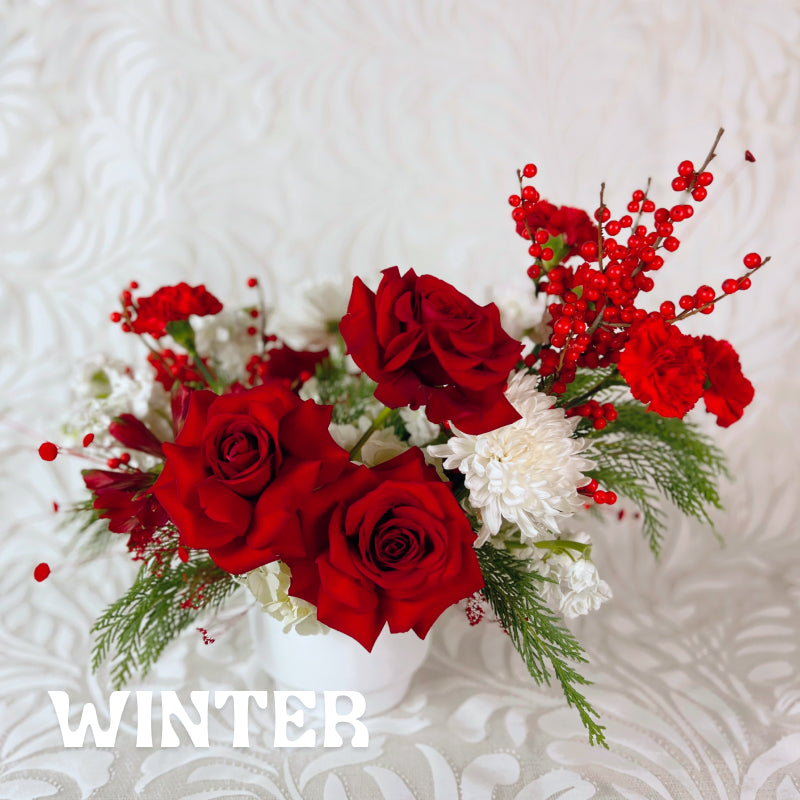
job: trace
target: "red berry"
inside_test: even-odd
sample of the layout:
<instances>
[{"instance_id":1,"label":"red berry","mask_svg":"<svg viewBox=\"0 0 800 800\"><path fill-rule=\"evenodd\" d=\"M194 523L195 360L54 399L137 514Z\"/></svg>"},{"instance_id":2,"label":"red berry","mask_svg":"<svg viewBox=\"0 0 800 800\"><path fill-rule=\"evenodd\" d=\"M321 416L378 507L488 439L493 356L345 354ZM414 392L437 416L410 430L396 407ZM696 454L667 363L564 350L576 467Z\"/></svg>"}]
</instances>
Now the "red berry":
<instances>
[{"instance_id":1,"label":"red berry","mask_svg":"<svg viewBox=\"0 0 800 800\"><path fill-rule=\"evenodd\" d=\"M750 288L752 284L751 285L751 280L747 277L743 277L739 279L739 290L746 290Z\"/></svg>"},{"instance_id":2,"label":"red berry","mask_svg":"<svg viewBox=\"0 0 800 800\"><path fill-rule=\"evenodd\" d=\"M550 237L549 232L543 229L540 229L535 232L534 237L534 243L542 245L546 244Z\"/></svg>"},{"instance_id":3,"label":"red berry","mask_svg":"<svg viewBox=\"0 0 800 800\"><path fill-rule=\"evenodd\" d=\"M689 160L683 160L679 165L677 170L679 175L683 177L688 177L694 175L694 167L693 163Z\"/></svg>"},{"instance_id":4,"label":"red berry","mask_svg":"<svg viewBox=\"0 0 800 800\"><path fill-rule=\"evenodd\" d=\"M757 253L753 252L746 255L743 260L744 265L749 269L753 269L760 266L762 262L761 256Z\"/></svg>"},{"instance_id":5,"label":"red berry","mask_svg":"<svg viewBox=\"0 0 800 800\"><path fill-rule=\"evenodd\" d=\"M523 209L519 207L513 209L511 216L514 220L518 222L522 221L525 217L525 213Z\"/></svg>"},{"instance_id":6,"label":"red berry","mask_svg":"<svg viewBox=\"0 0 800 800\"><path fill-rule=\"evenodd\" d=\"M598 249L596 243L592 241L586 241L581 245L580 252L583 258L588 261L595 259L597 256Z\"/></svg>"},{"instance_id":7,"label":"red berry","mask_svg":"<svg viewBox=\"0 0 800 800\"><path fill-rule=\"evenodd\" d=\"M139 288L139 284L136 280L132 280L129 285L130 290L135 290Z\"/></svg>"},{"instance_id":8,"label":"red berry","mask_svg":"<svg viewBox=\"0 0 800 800\"><path fill-rule=\"evenodd\" d=\"M593 497L595 504L602 504L606 503L606 492L599 490L594 493Z\"/></svg>"},{"instance_id":9,"label":"red berry","mask_svg":"<svg viewBox=\"0 0 800 800\"><path fill-rule=\"evenodd\" d=\"M655 204L652 200L645 200L642 205L642 210L646 213L650 213L654 212L656 207Z\"/></svg>"},{"instance_id":10,"label":"red berry","mask_svg":"<svg viewBox=\"0 0 800 800\"><path fill-rule=\"evenodd\" d=\"M700 313L705 314L709 314L713 312L715 307L713 303L705 306L700 309Z\"/></svg>"},{"instance_id":11,"label":"red berry","mask_svg":"<svg viewBox=\"0 0 800 800\"><path fill-rule=\"evenodd\" d=\"M676 310L674 303L670 301L664 301L660 306L660 312L662 316L666 319L674 319Z\"/></svg>"},{"instance_id":12,"label":"red berry","mask_svg":"<svg viewBox=\"0 0 800 800\"><path fill-rule=\"evenodd\" d=\"M545 247L542 251L541 258L545 261L550 261L553 257L554 253L551 247Z\"/></svg>"},{"instance_id":13,"label":"red berry","mask_svg":"<svg viewBox=\"0 0 800 800\"><path fill-rule=\"evenodd\" d=\"M697 186L692 192L692 196L695 201L700 202L704 200L707 196L707 190L701 186Z\"/></svg>"},{"instance_id":14,"label":"red berry","mask_svg":"<svg viewBox=\"0 0 800 800\"><path fill-rule=\"evenodd\" d=\"M725 294L731 294L737 291L739 287L737 280L733 279L726 279L722 284L722 289Z\"/></svg>"},{"instance_id":15,"label":"red berry","mask_svg":"<svg viewBox=\"0 0 800 800\"><path fill-rule=\"evenodd\" d=\"M634 201L641 202L645 197L644 191L640 190L635 190L632 195L632 200Z\"/></svg>"},{"instance_id":16,"label":"red berry","mask_svg":"<svg viewBox=\"0 0 800 800\"><path fill-rule=\"evenodd\" d=\"M95 437L93 433L88 433L83 437L82 444L83 447L87 447L91 444Z\"/></svg>"},{"instance_id":17,"label":"red berry","mask_svg":"<svg viewBox=\"0 0 800 800\"><path fill-rule=\"evenodd\" d=\"M528 178L532 178L536 176L538 170L535 164L531 163L526 164L522 171L524 176Z\"/></svg>"},{"instance_id":18,"label":"red berry","mask_svg":"<svg viewBox=\"0 0 800 800\"><path fill-rule=\"evenodd\" d=\"M118 323L122 320L122 315L118 312L111 312L109 316L111 322L114 323Z\"/></svg>"},{"instance_id":19,"label":"red berry","mask_svg":"<svg viewBox=\"0 0 800 800\"><path fill-rule=\"evenodd\" d=\"M249 288L253 288L258 285L258 279L254 277L250 277L247 281L247 285Z\"/></svg>"},{"instance_id":20,"label":"red berry","mask_svg":"<svg viewBox=\"0 0 800 800\"><path fill-rule=\"evenodd\" d=\"M664 248L670 252L673 252L679 248L680 242L677 238L673 236L668 236L663 242Z\"/></svg>"},{"instance_id":21,"label":"red berry","mask_svg":"<svg viewBox=\"0 0 800 800\"><path fill-rule=\"evenodd\" d=\"M527 274L530 279L535 280L540 276L541 270L540 266L537 264L533 264L527 268Z\"/></svg>"},{"instance_id":22,"label":"red berry","mask_svg":"<svg viewBox=\"0 0 800 800\"><path fill-rule=\"evenodd\" d=\"M38 449L39 456L42 460L50 462L55 460L59 452L57 445L51 442L43 442Z\"/></svg>"},{"instance_id":23,"label":"red berry","mask_svg":"<svg viewBox=\"0 0 800 800\"><path fill-rule=\"evenodd\" d=\"M539 194L537 190L532 186L525 186L522 190L522 197L526 200L530 200L535 202L538 198Z\"/></svg>"},{"instance_id":24,"label":"red berry","mask_svg":"<svg viewBox=\"0 0 800 800\"><path fill-rule=\"evenodd\" d=\"M684 310L689 310L694 308L695 302L693 297L689 295L683 295L679 300L679 306Z\"/></svg>"},{"instance_id":25,"label":"red berry","mask_svg":"<svg viewBox=\"0 0 800 800\"><path fill-rule=\"evenodd\" d=\"M606 206L596 209L594 213L594 218L598 221L605 222L609 220L611 215L609 210Z\"/></svg>"},{"instance_id":26,"label":"red berry","mask_svg":"<svg viewBox=\"0 0 800 800\"><path fill-rule=\"evenodd\" d=\"M688 184L686 178L682 177L676 177L671 181L671 186L674 191L679 192L686 190Z\"/></svg>"},{"instance_id":27,"label":"red berry","mask_svg":"<svg viewBox=\"0 0 800 800\"><path fill-rule=\"evenodd\" d=\"M604 417L594 418L593 427L597 430L601 430L607 427L607 421Z\"/></svg>"},{"instance_id":28,"label":"red berry","mask_svg":"<svg viewBox=\"0 0 800 800\"><path fill-rule=\"evenodd\" d=\"M33 572L33 577L37 582L41 582L47 579L51 572L50 568L48 564L43 562L36 566Z\"/></svg>"},{"instance_id":29,"label":"red berry","mask_svg":"<svg viewBox=\"0 0 800 800\"><path fill-rule=\"evenodd\" d=\"M552 385L552 390L554 394L562 394L566 391L567 387L566 383L563 381L557 381Z\"/></svg>"},{"instance_id":30,"label":"red berry","mask_svg":"<svg viewBox=\"0 0 800 800\"><path fill-rule=\"evenodd\" d=\"M616 236L620 231L622 227L619 221L610 220L606 226L606 232L612 236Z\"/></svg>"},{"instance_id":31,"label":"red berry","mask_svg":"<svg viewBox=\"0 0 800 800\"><path fill-rule=\"evenodd\" d=\"M633 222L632 218L628 215L624 215L619 219L620 224L624 229L631 226ZM633 209L636 210L638 209Z\"/></svg>"},{"instance_id":32,"label":"red berry","mask_svg":"<svg viewBox=\"0 0 800 800\"><path fill-rule=\"evenodd\" d=\"M249 311L249 313L250 317L256 319L254 318L258 318L259 314L259 310L254 308Z\"/></svg>"},{"instance_id":33,"label":"red berry","mask_svg":"<svg viewBox=\"0 0 800 800\"><path fill-rule=\"evenodd\" d=\"M606 491L606 504L611 505L615 504L617 501L617 494L612 491Z\"/></svg>"},{"instance_id":34,"label":"red berry","mask_svg":"<svg viewBox=\"0 0 800 800\"><path fill-rule=\"evenodd\" d=\"M106 463L109 469L117 469L120 465L120 459L113 457L108 459Z\"/></svg>"},{"instance_id":35,"label":"red berry","mask_svg":"<svg viewBox=\"0 0 800 800\"><path fill-rule=\"evenodd\" d=\"M710 302L715 298L715 293L712 287L704 285L699 287L696 293L696 297L700 302L702 304Z\"/></svg>"},{"instance_id":36,"label":"red berry","mask_svg":"<svg viewBox=\"0 0 800 800\"><path fill-rule=\"evenodd\" d=\"M521 199L519 195L514 194L508 197L508 202L510 206L516 207L521 204Z\"/></svg>"},{"instance_id":37,"label":"red berry","mask_svg":"<svg viewBox=\"0 0 800 800\"><path fill-rule=\"evenodd\" d=\"M126 465L129 464L131 457L129 453L125 452L120 455L119 460L121 463Z\"/></svg>"},{"instance_id":38,"label":"red berry","mask_svg":"<svg viewBox=\"0 0 800 800\"><path fill-rule=\"evenodd\" d=\"M254 336L256 335L258 331L256 327L252 326L251 326L247 328L247 334L250 336Z\"/></svg>"},{"instance_id":39,"label":"red berry","mask_svg":"<svg viewBox=\"0 0 800 800\"><path fill-rule=\"evenodd\" d=\"M635 213L639 211L639 203L635 201L630 201L627 206L627 210L632 213Z\"/></svg>"},{"instance_id":40,"label":"red berry","mask_svg":"<svg viewBox=\"0 0 800 800\"><path fill-rule=\"evenodd\" d=\"M706 187L713 182L713 174L707 171L699 173L696 179L696 184L699 186Z\"/></svg>"}]
</instances>

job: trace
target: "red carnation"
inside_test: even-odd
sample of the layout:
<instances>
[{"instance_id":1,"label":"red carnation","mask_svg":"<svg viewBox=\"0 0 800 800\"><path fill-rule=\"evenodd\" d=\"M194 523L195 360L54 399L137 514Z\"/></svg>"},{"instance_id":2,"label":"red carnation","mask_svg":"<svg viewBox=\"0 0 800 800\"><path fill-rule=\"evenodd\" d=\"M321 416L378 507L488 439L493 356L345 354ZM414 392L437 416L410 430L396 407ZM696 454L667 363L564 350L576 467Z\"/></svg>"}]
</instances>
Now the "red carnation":
<instances>
[{"instance_id":1,"label":"red carnation","mask_svg":"<svg viewBox=\"0 0 800 800\"><path fill-rule=\"evenodd\" d=\"M694 339L701 347L705 361L706 382L703 397L707 411L716 415L718 426L728 427L742 417L745 408L754 398L754 388L748 379L743 375L738 355L729 342L705 336Z\"/></svg>"},{"instance_id":2,"label":"red carnation","mask_svg":"<svg viewBox=\"0 0 800 800\"><path fill-rule=\"evenodd\" d=\"M552 236L563 235L566 244L570 246L570 254L576 252L585 241L597 241L597 228L586 212L580 209L565 206L557 207L545 200L540 200L525 210L525 219L517 222L517 233L521 235L526 231L526 222L532 233L539 229L544 229Z\"/></svg>"},{"instance_id":3,"label":"red carnation","mask_svg":"<svg viewBox=\"0 0 800 800\"><path fill-rule=\"evenodd\" d=\"M356 364L377 384L375 397L390 408L425 406L428 418L435 424L450 420L465 433L478 434L515 422L520 416L503 395L509 374L519 360L522 346L502 329L498 310L494 303L481 307L447 283L430 275L418 276L410 269L402 277L397 267L384 270L377 292L371 292L359 278L355 279L347 313L340 323L341 333Z\"/></svg>"},{"instance_id":4,"label":"red carnation","mask_svg":"<svg viewBox=\"0 0 800 800\"><path fill-rule=\"evenodd\" d=\"M704 370L703 352L693 338L680 332L675 325L668 324L659 316L649 318L631 328L630 336L618 364L619 370L627 382L634 397L648 405L648 409L666 417L683 417L696 403L703 394Z\"/></svg>"},{"instance_id":5,"label":"red carnation","mask_svg":"<svg viewBox=\"0 0 800 800\"><path fill-rule=\"evenodd\" d=\"M337 481L313 493L299 512L309 553L317 558L285 558L293 573L289 593L316 605L318 620L354 638L369 651L387 622L391 633L413 630L422 638L445 609L481 589L485 585L474 548L475 533L448 485L440 480L434 469L426 465L420 449L414 448L376 467L353 466Z\"/></svg>"},{"instance_id":6,"label":"red carnation","mask_svg":"<svg viewBox=\"0 0 800 800\"><path fill-rule=\"evenodd\" d=\"M149 334L157 339L167 334L166 326L170 322L186 320L192 315L202 316L218 314L222 309L222 304L217 298L206 290L204 285L192 287L182 281L178 285L159 288L152 296L138 298L135 310L136 316L131 321L131 330L138 334Z\"/></svg>"},{"instance_id":7,"label":"red carnation","mask_svg":"<svg viewBox=\"0 0 800 800\"><path fill-rule=\"evenodd\" d=\"M328 433L332 408L301 400L277 381L238 393L220 396L206 390L194 391L189 397L188 412L174 444L163 444L166 462L153 490L180 533L182 546L208 550L210 556L222 569L238 575L277 559L305 555L297 513L314 489L337 477L349 463L349 453L338 446Z\"/></svg>"}]
</instances>

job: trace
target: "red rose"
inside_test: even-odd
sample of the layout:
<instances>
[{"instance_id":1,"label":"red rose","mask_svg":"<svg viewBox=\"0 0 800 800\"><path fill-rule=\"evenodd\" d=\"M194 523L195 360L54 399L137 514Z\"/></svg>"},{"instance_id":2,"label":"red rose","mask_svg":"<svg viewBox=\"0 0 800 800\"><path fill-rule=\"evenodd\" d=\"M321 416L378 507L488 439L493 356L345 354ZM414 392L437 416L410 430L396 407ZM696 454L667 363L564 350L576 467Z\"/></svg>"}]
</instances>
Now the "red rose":
<instances>
[{"instance_id":1,"label":"red rose","mask_svg":"<svg viewBox=\"0 0 800 800\"><path fill-rule=\"evenodd\" d=\"M494 304L480 307L448 283L429 275L417 276L412 269L401 276L397 267L385 270L376 294L368 289L360 279L355 279L347 313L340 323L341 333L356 364L378 385L374 396L389 408L426 406L426 413L431 422L440 423L449 420L466 433L479 434L519 420L519 415L505 398L504 391L509 374L519 360L522 346L502 329L498 310Z\"/></svg>"},{"instance_id":2,"label":"red rose","mask_svg":"<svg viewBox=\"0 0 800 800\"><path fill-rule=\"evenodd\" d=\"M328 434L332 408L305 402L276 382L235 394L219 396L209 391L196 391L190 395L187 416L174 444L164 443L165 466L153 490L179 531L184 546L208 550L210 557L223 569L237 575L274 560L305 553L296 512L316 487L335 478L349 463L349 453L338 446Z\"/></svg>"},{"instance_id":3,"label":"red rose","mask_svg":"<svg viewBox=\"0 0 800 800\"><path fill-rule=\"evenodd\" d=\"M718 426L728 427L742 417L745 408L754 398L754 388L748 379L743 375L739 358L736 352L729 342L716 340L708 336L703 336L695 340L701 347L705 361L706 385L703 397L707 411L716 415Z\"/></svg>"},{"instance_id":4,"label":"red rose","mask_svg":"<svg viewBox=\"0 0 800 800\"><path fill-rule=\"evenodd\" d=\"M356 639L369 651L386 623L392 633L413 630L422 638L445 609L482 588L484 583L474 547L475 534L448 485L440 480L434 469L426 465L420 451L416 447L373 469L355 465L344 477L312 494L299 513L310 551L320 551L316 558L285 559L292 572L290 593L316 605L318 620Z\"/></svg>"},{"instance_id":5,"label":"red rose","mask_svg":"<svg viewBox=\"0 0 800 800\"><path fill-rule=\"evenodd\" d=\"M183 282L175 286L161 287L152 296L137 298L136 315L131 322L131 330L138 334L149 334L157 339L167 334L166 323L187 319L192 315L202 316L218 314L222 309L222 305L218 299L207 291L204 285L192 287Z\"/></svg>"},{"instance_id":6,"label":"red rose","mask_svg":"<svg viewBox=\"0 0 800 800\"><path fill-rule=\"evenodd\" d=\"M295 350L284 344L266 350L261 358L253 357L247 367L248 371L253 377L257 376L262 381L271 379L282 380L286 385L290 386L297 382L306 380L315 373L316 366L329 357L329 351L325 349L320 351L301 351Z\"/></svg>"},{"instance_id":7,"label":"red rose","mask_svg":"<svg viewBox=\"0 0 800 800\"><path fill-rule=\"evenodd\" d=\"M703 394L703 384L705 375L703 354L693 338L680 332L675 325L668 324L660 317L650 317L631 328L630 337L621 355L618 366L634 397L648 405L648 409L666 417L683 417L696 403Z\"/></svg>"},{"instance_id":8,"label":"red rose","mask_svg":"<svg viewBox=\"0 0 800 800\"><path fill-rule=\"evenodd\" d=\"M517 233L521 235L527 232L528 227L532 233L539 229L544 229L552 236L563 235L565 243L570 246L570 254L579 250L581 245L587 241L597 241L597 228L586 212L580 209L565 206L557 207L545 200L540 200L525 210L525 219L517 222Z\"/></svg>"}]
</instances>

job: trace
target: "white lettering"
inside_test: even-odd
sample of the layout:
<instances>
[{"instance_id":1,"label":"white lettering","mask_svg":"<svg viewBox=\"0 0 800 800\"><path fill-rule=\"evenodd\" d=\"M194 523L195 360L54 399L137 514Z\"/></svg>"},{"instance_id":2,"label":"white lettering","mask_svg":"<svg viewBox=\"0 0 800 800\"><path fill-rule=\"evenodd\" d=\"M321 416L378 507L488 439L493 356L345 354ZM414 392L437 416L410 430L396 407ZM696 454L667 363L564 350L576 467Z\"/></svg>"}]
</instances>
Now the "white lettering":
<instances>
[{"instance_id":1,"label":"white lettering","mask_svg":"<svg viewBox=\"0 0 800 800\"><path fill-rule=\"evenodd\" d=\"M366 712L366 702L364 697L360 692L348 691L324 691L325 724L324 747L341 747L344 741L336 729L338 723L346 723L352 726L354 730L350 745L355 748L369 747L369 732L360 718ZM345 697L350 701L351 710L344 714L339 714L337 707L337 702L339 697Z\"/></svg>"},{"instance_id":2,"label":"white lettering","mask_svg":"<svg viewBox=\"0 0 800 800\"><path fill-rule=\"evenodd\" d=\"M215 691L215 703L216 709L221 709L229 698L233 698L234 726L233 747L249 747L249 700L252 696L258 707L265 710L268 704L268 691Z\"/></svg>"},{"instance_id":3,"label":"white lettering","mask_svg":"<svg viewBox=\"0 0 800 800\"><path fill-rule=\"evenodd\" d=\"M113 747L115 742L123 711L130 693L129 691L116 691L111 694L109 700L109 727L105 731L100 727L97 712L93 703L86 703L83 708L79 725L75 732L70 729L68 720L69 714L69 697L66 691L53 690L48 692L56 713L61 731L64 747L83 747L87 729L91 729L94 742L96 747Z\"/></svg>"},{"instance_id":4,"label":"white lettering","mask_svg":"<svg viewBox=\"0 0 800 800\"><path fill-rule=\"evenodd\" d=\"M287 700L289 696L297 697L306 708L313 709L316 704L316 694L312 691L299 691L295 692L274 690L275 724L274 747L315 747L316 733L312 730L307 731L296 739L288 739L287 724L292 723L299 728L303 728L303 712L300 708L290 716L287 711Z\"/></svg>"},{"instance_id":5,"label":"white lettering","mask_svg":"<svg viewBox=\"0 0 800 800\"><path fill-rule=\"evenodd\" d=\"M189 735L195 747L208 747L208 707L209 691L190 691L190 698L199 716L198 722L193 722L174 691L161 691L162 713L162 728L161 747L176 747L180 746L180 740L171 723L171 717L175 716L182 724Z\"/></svg>"}]
</instances>

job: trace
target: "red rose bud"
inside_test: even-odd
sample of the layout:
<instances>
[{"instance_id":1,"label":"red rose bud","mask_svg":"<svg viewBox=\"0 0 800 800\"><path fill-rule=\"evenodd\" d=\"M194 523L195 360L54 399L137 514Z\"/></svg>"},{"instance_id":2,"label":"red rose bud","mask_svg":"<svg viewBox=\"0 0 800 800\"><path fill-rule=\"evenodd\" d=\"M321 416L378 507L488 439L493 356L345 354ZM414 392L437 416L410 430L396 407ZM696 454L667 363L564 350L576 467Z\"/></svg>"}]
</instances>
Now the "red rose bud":
<instances>
[{"instance_id":1,"label":"red rose bud","mask_svg":"<svg viewBox=\"0 0 800 800\"><path fill-rule=\"evenodd\" d=\"M434 469L426 465L420 449L414 448L372 469L361 466L351 468L336 481L312 494L300 508L300 520L309 551L305 556L291 556L285 559L292 572L290 594L317 605L318 620L356 639L369 651L386 623L392 633L413 630L422 639L445 609L480 590L484 583L474 546L475 534L448 485L440 480Z\"/></svg>"},{"instance_id":2,"label":"red rose bud","mask_svg":"<svg viewBox=\"0 0 800 800\"><path fill-rule=\"evenodd\" d=\"M109 530L116 533L126 533L130 535L128 543L129 550L135 549L146 544L157 530L167 524L169 519L165 511L151 491L154 478L152 474L138 471L128 472L117 472L105 470L84 470L82 474L85 485L94 496L93 507L100 512L99 517L109 521Z\"/></svg>"},{"instance_id":3,"label":"red rose bud","mask_svg":"<svg viewBox=\"0 0 800 800\"><path fill-rule=\"evenodd\" d=\"M682 417L693 407L703 394L704 372L703 353L693 338L680 332L675 325L667 324L659 315L634 325L630 330L630 337L619 360L618 367L629 386L634 397L647 405L648 409L666 417Z\"/></svg>"},{"instance_id":4,"label":"red rose bud","mask_svg":"<svg viewBox=\"0 0 800 800\"><path fill-rule=\"evenodd\" d=\"M130 414L121 414L109 424L109 433L126 448L149 454L159 458L163 457L161 442L139 419Z\"/></svg>"},{"instance_id":5,"label":"red rose bud","mask_svg":"<svg viewBox=\"0 0 800 800\"><path fill-rule=\"evenodd\" d=\"M498 310L494 304L481 307L447 283L429 275L417 276L412 269L401 276L397 266L385 270L377 292L371 292L359 278L355 279L347 313L340 323L340 330L355 363L378 385L374 397L390 408L424 406L431 422L441 423L448 420L465 433L478 434L515 422L520 416L503 395L509 374L519 360L522 346L502 329Z\"/></svg>"},{"instance_id":6,"label":"red rose bud","mask_svg":"<svg viewBox=\"0 0 800 800\"><path fill-rule=\"evenodd\" d=\"M703 397L707 412L716 414L718 426L728 427L742 417L745 408L754 399L754 388L748 379L743 375L739 358L735 350L727 341L715 339L709 336L695 338L703 353L706 378L706 386Z\"/></svg>"}]
</instances>

